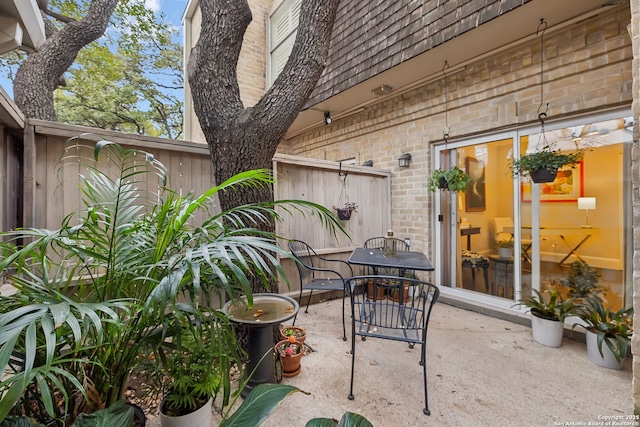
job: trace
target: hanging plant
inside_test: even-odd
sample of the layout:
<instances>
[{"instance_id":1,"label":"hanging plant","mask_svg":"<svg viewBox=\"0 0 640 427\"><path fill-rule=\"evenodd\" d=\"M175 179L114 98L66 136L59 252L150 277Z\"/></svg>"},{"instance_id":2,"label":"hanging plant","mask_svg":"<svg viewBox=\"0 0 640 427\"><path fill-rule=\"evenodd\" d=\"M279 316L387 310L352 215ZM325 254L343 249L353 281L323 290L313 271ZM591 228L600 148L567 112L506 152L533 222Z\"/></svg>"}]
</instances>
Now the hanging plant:
<instances>
[{"instance_id":1,"label":"hanging plant","mask_svg":"<svg viewBox=\"0 0 640 427\"><path fill-rule=\"evenodd\" d=\"M429 190L435 192L437 189L448 190L452 192L457 192L466 191L468 185L471 181L470 176L456 166L454 166L447 170L440 169L434 170L429 179L428 186Z\"/></svg>"},{"instance_id":2,"label":"hanging plant","mask_svg":"<svg viewBox=\"0 0 640 427\"><path fill-rule=\"evenodd\" d=\"M357 206L355 202L346 202L343 207L339 207L333 206L333 209L336 210L338 218L341 220L349 220L351 216L352 212L357 212Z\"/></svg>"},{"instance_id":3,"label":"hanging plant","mask_svg":"<svg viewBox=\"0 0 640 427\"><path fill-rule=\"evenodd\" d=\"M510 167L514 177L521 176L523 177L530 176L534 182L538 183L543 182L554 182L558 169L565 167L576 168L579 162L584 156L584 148L571 153L563 154L560 149L554 149L549 145L545 145L542 150L536 151L532 153L525 154L518 159L512 160Z\"/></svg>"}]
</instances>

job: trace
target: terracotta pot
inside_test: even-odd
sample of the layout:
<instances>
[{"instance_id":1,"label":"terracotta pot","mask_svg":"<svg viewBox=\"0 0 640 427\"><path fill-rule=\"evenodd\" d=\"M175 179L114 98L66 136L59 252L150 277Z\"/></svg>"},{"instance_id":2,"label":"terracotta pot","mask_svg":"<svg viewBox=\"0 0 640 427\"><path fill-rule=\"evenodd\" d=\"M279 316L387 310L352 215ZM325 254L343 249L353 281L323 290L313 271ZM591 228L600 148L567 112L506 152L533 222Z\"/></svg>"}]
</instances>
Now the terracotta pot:
<instances>
[{"instance_id":1,"label":"terracotta pot","mask_svg":"<svg viewBox=\"0 0 640 427\"><path fill-rule=\"evenodd\" d=\"M398 302L400 301L399 297L400 293L398 288L394 289L391 289L389 293L389 299L393 301ZM409 285L408 283L404 283L402 288L403 290L402 300L403 302L408 300L409 290Z\"/></svg>"},{"instance_id":2,"label":"terracotta pot","mask_svg":"<svg viewBox=\"0 0 640 427\"><path fill-rule=\"evenodd\" d=\"M304 342L306 338L306 332L303 328L295 326L285 326L280 329L280 334L281 340L287 340L289 336L284 334L284 331L290 330L291 331L295 331L294 336L298 342L303 343L305 343Z\"/></svg>"},{"instance_id":3,"label":"terracotta pot","mask_svg":"<svg viewBox=\"0 0 640 427\"><path fill-rule=\"evenodd\" d=\"M553 182L557 175L557 170L550 171L549 169L541 168L530 172L531 179L535 183L544 183Z\"/></svg>"},{"instance_id":4,"label":"terracotta pot","mask_svg":"<svg viewBox=\"0 0 640 427\"><path fill-rule=\"evenodd\" d=\"M275 347L276 351L280 354L280 358L282 362L283 374L281 374L285 377L291 377L295 376L299 374L301 370L301 359L304 353L304 348L297 354L289 356L283 355L280 349L289 342L286 339L277 343Z\"/></svg>"},{"instance_id":5,"label":"terracotta pot","mask_svg":"<svg viewBox=\"0 0 640 427\"><path fill-rule=\"evenodd\" d=\"M368 290L367 290L369 298L372 299L380 300L385 299L386 295L385 294L386 289L384 287L378 286L374 286L374 284L373 280L369 279L367 283L368 287Z\"/></svg>"}]
</instances>

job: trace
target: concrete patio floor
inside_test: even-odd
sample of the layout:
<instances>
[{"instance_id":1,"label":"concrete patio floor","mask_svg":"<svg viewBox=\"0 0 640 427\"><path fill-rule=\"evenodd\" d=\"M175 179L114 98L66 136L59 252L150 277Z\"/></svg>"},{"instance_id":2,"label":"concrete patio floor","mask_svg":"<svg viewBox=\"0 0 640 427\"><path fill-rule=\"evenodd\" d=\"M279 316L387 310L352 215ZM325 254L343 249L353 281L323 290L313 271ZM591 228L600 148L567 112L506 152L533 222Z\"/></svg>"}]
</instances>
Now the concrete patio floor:
<instances>
[{"instance_id":1,"label":"concrete patio floor","mask_svg":"<svg viewBox=\"0 0 640 427\"><path fill-rule=\"evenodd\" d=\"M627 359L623 371L610 370L598 366L588 360L584 343L565 338L561 348L548 348L534 342L528 327L451 306L440 302L435 305L427 340L428 385L430 416L423 415L424 397L418 347L410 350L405 343L372 339L356 342L356 371L354 389L355 401L348 400L351 358L349 329L347 342L341 340L341 299L311 305L308 315L301 309L296 324L307 329L307 342L314 351L302 358L302 372L297 376L283 379L283 383L294 385L311 394L294 393L261 425L269 427L286 426L303 427L309 419L316 417L340 418L346 411L362 414L375 426L540 426L581 425L606 421L604 417L629 415L633 414L631 360Z\"/></svg>"}]
</instances>

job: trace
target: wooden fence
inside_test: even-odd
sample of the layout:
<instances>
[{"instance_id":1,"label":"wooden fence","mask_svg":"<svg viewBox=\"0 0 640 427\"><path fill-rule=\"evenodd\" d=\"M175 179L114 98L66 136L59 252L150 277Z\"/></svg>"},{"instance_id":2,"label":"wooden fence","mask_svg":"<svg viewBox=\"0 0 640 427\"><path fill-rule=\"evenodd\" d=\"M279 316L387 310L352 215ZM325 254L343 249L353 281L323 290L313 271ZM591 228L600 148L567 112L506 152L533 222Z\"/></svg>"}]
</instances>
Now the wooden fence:
<instances>
[{"instance_id":1,"label":"wooden fence","mask_svg":"<svg viewBox=\"0 0 640 427\"><path fill-rule=\"evenodd\" d=\"M73 172L68 171L61 177L55 168L64 152L68 139L86 133L129 147L145 149L169 169L169 188L179 192L200 194L215 184L208 147L203 144L134 135L45 121L29 120L25 125L23 143L3 137L0 153L0 161L3 167L3 179L0 186L0 196L3 202L0 208L0 224L4 230L19 226L58 229L65 215L82 207L81 195ZM346 259L354 246L361 246L366 238L384 234L391 224L390 187L390 172L367 167L342 165L332 162L277 154L272 162L276 180L274 195L275 199L300 199L312 201L331 209L335 205L344 204L345 195L340 196L345 183L350 202L357 202L358 208L349 221L343 222L350 235L336 239L313 217L299 215L287 216L276 227L277 234L286 239L298 239L306 241L324 255ZM298 295L299 287L295 265L288 259L281 260L291 284L290 289L282 282L281 292Z\"/></svg>"}]
</instances>

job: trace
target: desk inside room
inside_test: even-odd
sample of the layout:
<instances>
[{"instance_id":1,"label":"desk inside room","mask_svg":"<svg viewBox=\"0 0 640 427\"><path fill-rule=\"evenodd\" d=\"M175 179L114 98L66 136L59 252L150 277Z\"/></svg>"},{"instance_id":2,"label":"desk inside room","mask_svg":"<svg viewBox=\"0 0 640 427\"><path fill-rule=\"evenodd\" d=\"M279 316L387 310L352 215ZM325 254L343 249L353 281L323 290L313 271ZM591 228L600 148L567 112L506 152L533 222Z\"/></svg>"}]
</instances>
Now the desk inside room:
<instances>
[{"instance_id":1,"label":"desk inside room","mask_svg":"<svg viewBox=\"0 0 640 427\"><path fill-rule=\"evenodd\" d=\"M539 232L541 239L545 237L559 237L569 250L564 257L558 262L558 265L565 266L565 262L573 255L580 261L584 261L580 256L578 251L585 242L594 235L599 234L600 230L599 228L589 227L540 227ZM526 247L522 245L523 256L529 259L527 252L531 245ZM505 232L511 233L513 235L514 230L511 226L510 228L505 228ZM523 230L531 231L531 227L522 227ZM574 243L570 243L569 239L573 240ZM575 243L577 239L581 239L576 243Z\"/></svg>"},{"instance_id":2,"label":"desk inside room","mask_svg":"<svg viewBox=\"0 0 640 427\"><path fill-rule=\"evenodd\" d=\"M478 234L480 234L481 228L482 227L470 227L468 228L460 228L460 234L461 236L465 236L467 237L467 241L466 250L469 251L471 250L471 235Z\"/></svg>"}]
</instances>

